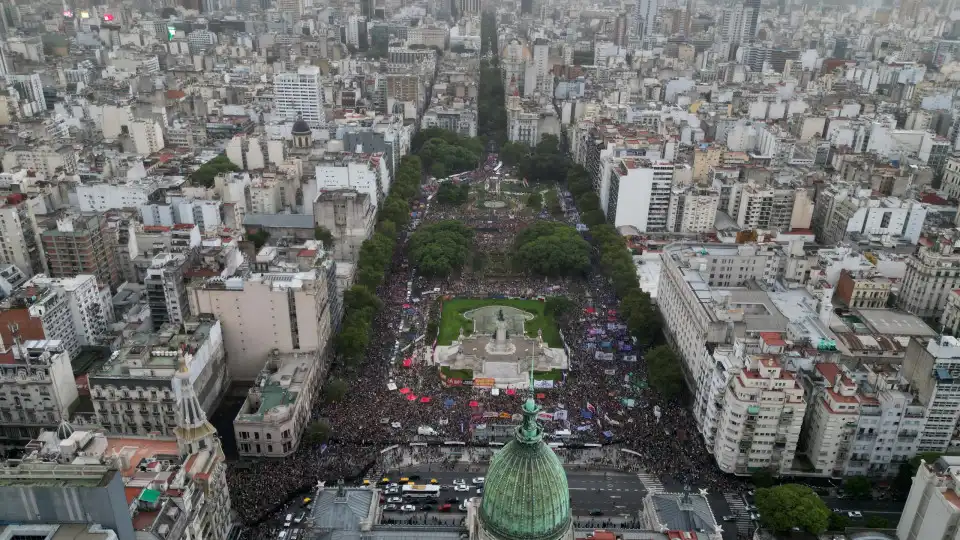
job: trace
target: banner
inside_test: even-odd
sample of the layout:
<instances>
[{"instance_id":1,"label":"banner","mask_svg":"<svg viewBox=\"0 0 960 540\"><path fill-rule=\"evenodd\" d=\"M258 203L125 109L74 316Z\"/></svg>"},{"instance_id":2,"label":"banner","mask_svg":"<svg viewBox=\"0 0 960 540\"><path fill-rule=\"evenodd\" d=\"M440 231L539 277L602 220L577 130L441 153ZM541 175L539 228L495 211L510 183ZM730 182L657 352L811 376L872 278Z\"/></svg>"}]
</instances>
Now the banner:
<instances>
[{"instance_id":1,"label":"banner","mask_svg":"<svg viewBox=\"0 0 960 540\"><path fill-rule=\"evenodd\" d=\"M537 418L541 420L553 421L555 416L551 413L547 412L541 412L537 414Z\"/></svg>"},{"instance_id":2,"label":"banner","mask_svg":"<svg viewBox=\"0 0 960 540\"><path fill-rule=\"evenodd\" d=\"M556 410L553 414L554 419L558 421L566 421L568 418L568 414L567 410L563 409L558 409L560 410Z\"/></svg>"},{"instance_id":3,"label":"banner","mask_svg":"<svg viewBox=\"0 0 960 540\"><path fill-rule=\"evenodd\" d=\"M507 412L502 412L499 414L499 418L502 419L510 419L512 418L512 414Z\"/></svg>"},{"instance_id":4,"label":"banner","mask_svg":"<svg viewBox=\"0 0 960 540\"><path fill-rule=\"evenodd\" d=\"M538 389L554 389L554 380L534 380L534 387Z\"/></svg>"},{"instance_id":5,"label":"banner","mask_svg":"<svg viewBox=\"0 0 960 540\"><path fill-rule=\"evenodd\" d=\"M609 376L616 375L616 370L614 369L605 369L604 372L605 375L611 375Z\"/></svg>"},{"instance_id":6,"label":"banner","mask_svg":"<svg viewBox=\"0 0 960 540\"><path fill-rule=\"evenodd\" d=\"M473 386L477 387L488 388L492 388L495 384L495 378L474 378L473 381Z\"/></svg>"},{"instance_id":7,"label":"banner","mask_svg":"<svg viewBox=\"0 0 960 540\"><path fill-rule=\"evenodd\" d=\"M488 411L483 413L482 417L485 418L497 418L499 417L499 413L491 411Z\"/></svg>"},{"instance_id":8,"label":"banner","mask_svg":"<svg viewBox=\"0 0 960 540\"><path fill-rule=\"evenodd\" d=\"M623 361L630 362L636 362L637 360L637 356L635 355L626 355L623 357Z\"/></svg>"},{"instance_id":9,"label":"banner","mask_svg":"<svg viewBox=\"0 0 960 540\"><path fill-rule=\"evenodd\" d=\"M454 378L447 378L446 381L446 385L451 387L456 386L462 386L464 381L462 379Z\"/></svg>"}]
</instances>

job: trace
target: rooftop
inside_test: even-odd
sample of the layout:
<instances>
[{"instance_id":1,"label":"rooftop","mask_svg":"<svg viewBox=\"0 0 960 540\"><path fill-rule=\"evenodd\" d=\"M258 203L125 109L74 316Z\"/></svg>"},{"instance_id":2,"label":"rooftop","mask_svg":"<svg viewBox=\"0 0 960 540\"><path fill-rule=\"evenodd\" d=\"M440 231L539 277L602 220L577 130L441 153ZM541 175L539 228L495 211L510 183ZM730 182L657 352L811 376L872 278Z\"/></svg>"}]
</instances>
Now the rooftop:
<instances>
[{"instance_id":1,"label":"rooftop","mask_svg":"<svg viewBox=\"0 0 960 540\"><path fill-rule=\"evenodd\" d=\"M99 377L148 377L169 378L175 374L182 353L189 353L184 356L187 360L206 343L215 326L219 332L219 322L194 320L184 323L185 331L181 332L180 326L173 324L164 325L159 331L153 332L140 331L131 335L100 369L89 375Z\"/></svg>"},{"instance_id":2,"label":"rooftop","mask_svg":"<svg viewBox=\"0 0 960 540\"><path fill-rule=\"evenodd\" d=\"M896 336L934 337L937 333L918 317L909 313L888 309L861 309L857 311L861 320L866 324L869 329L878 334Z\"/></svg>"}]
</instances>

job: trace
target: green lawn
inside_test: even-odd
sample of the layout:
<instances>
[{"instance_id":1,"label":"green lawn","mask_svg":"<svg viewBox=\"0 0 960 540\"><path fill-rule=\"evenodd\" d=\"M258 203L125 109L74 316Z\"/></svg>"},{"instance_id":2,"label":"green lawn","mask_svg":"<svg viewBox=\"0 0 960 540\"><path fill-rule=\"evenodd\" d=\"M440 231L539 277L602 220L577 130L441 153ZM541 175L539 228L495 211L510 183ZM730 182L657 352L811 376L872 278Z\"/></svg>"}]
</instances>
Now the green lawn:
<instances>
[{"instance_id":1,"label":"green lawn","mask_svg":"<svg viewBox=\"0 0 960 540\"><path fill-rule=\"evenodd\" d=\"M472 332L473 322L463 317L463 313L481 307L495 305L508 306L532 313L536 316L525 323L526 334L530 337L537 337L538 330L542 329L544 339L549 346L556 348L563 346L556 323L552 317L544 314L544 302L535 300L495 299L472 299L458 298L443 302L438 340L438 345L449 345L457 338L461 327L468 336Z\"/></svg>"},{"instance_id":2,"label":"green lawn","mask_svg":"<svg viewBox=\"0 0 960 540\"><path fill-rule=\"evenodd\" d=\"M462 380L472 380L474 377L473 371L468 369L452 369L447 366L441 366L441 372L447 377L458 378Z\"/></svg>"}]
</instances>

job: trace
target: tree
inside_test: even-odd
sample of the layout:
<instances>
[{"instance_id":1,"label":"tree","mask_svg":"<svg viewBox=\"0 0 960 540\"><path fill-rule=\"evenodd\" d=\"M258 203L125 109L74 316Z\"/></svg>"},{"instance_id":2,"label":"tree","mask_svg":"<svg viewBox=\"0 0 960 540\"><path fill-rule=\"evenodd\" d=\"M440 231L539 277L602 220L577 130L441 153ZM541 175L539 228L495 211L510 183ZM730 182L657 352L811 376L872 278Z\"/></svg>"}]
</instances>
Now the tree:
<instances>
[{"instance_id":1,"label":"tree","mask_svg":"<svg viewBox=\"0 0 960 540\"><path fill-rule=\"evenodd\" d=\"M327 403L333 403L341 401L346 397L349 387L345 381L338 378L333 378L328 381L324 388L324 401Z\"/></svg>"},{"instance_id":2,"label":"tree","mask_svg":"<svg viewBox=\"0 0 960 540\"><path fill-rule=\"evenodd\" d=\"M766 470L754 472L751 476L751 481L755 488L767 488L771 487L775 484L773 476Z\"/></svg>"},{"instance_id":3,"label":"tree","mask_svg":"<svg viewBox=\"0 0 960 540\"><path fill-rule=\"evenodd\" d=\"M315 226L315 240L321 241L325 249L331 249L334 245L334 241L333 236L330 230L322 226Z\"/></svg>"},{"instance_id":4,"label":"tree","mask_svg":"<svg viewBox=\"0 0 960 540\"><path fill-rule=\"evenodd\" d=\"M542 208L543 200L542 195L538 192L533 192L527 197L526 205L535 210L539 210Z\"/></svg>"},{"instance_id":5,"label":"tree","mask_svg":"<svg viewBox=\"0 0 960 540\"><path fill-rule=\"evenodd\" d=\"M221 154L203 164L190 176L190 183L195 186L205 187L209 188L214 186L215 178L220 174L239 171L240 169L229 160L225 154Z\"/></svg>"},{"instance_id":6,"label":"tree","mask_svg":"<svg viewBox=\"0 0 960 540\"><path fill-rule=\"evenodd\" d=\"M458 206L466 203L469 197L469 193L470 189L469 184L462 184L455 182L445 182L440 184L437 192L436 199L438 203Z\"/></svg>"},{"instance_id":7,"label":"tree","mask_svg":"<svg viewBox=\"0 0 960 540\"><path fill-rule=\"evenodd\" d=\"M602 210L598 209L593 209L581 214L581 222L585 224L589 227L593 227L602 224L606 222L606 217Z\"/></svg>"},{"instance_id":8,"label":"tree","mask_svg":"<svg viewBox=\"0 0 960 540\"><path fill-rule=\"evenodd\" d=\"M306 434L306 439L313 444L322 444L329 440L332 430L330 424L323 420L318 420L313 422L307 427Z\"/></svg>"},{"instance_id":9,"label":"tree","mask_svg":"<svg viewBox=\"0 0 960 540\"><path fill-rule=\"evenodd\" d=\"M857 499L869 499L872 494L872 482L864 476L858 475L846 479L843 485L843 489L846 494L852 498Z\"/></svg>"},{"instance_id":10,"label":"tree","mask_svg":"<svg viewBox=\"0 0 960 540\"><path fill-rule=\"evenodd\" d=\"M683 388L683 375L679 360L674 351L664 344L647 352L645 358L648 368L648 381L651 387L668 399L678 396Z\"/></svg>"},{"instance_id":11,"label":"tree","mask_svg":"<svg viewBox=\"0 0 960 540\"><path fill-rule=\"evenodd\" d=\"M846 528L850 526L850 518L844 514L841 513L831 512L828 521L828 530L840 532L845 531Z\"/></svg>"},{"instance_id":12,"label":"tree","mask_svg":"<svg viewBox=\"0 0 960 540\"><path fill-rule=\"evenodd\" d=\"M756 505L761 517L761 523L766 527L776 532L788 531L794 527L799 527L812 534L818 535L826 530L829 523L830 511L819 497L811 488L797 484L787 484L769 488L761 488L756 490Z\"/></svg>"},{"instance_id":13,"label":"tree","mask_svg":"<svg viewBox=\"0 0 960 540\"><path fill-rule=\"evenodd\" d=\"M258 250L266 243L269 238L269 233L265 229L261 229L251 233L248 233L246 236L249 241L253 242L255 249Z\"/></svg>"},{"instance_id":14,"label":"tree","mask_svg":"<svg viewBox=\"0 0 960 540\"><path fill-rule=\"evenodd\" d=\"M403 199L392 194L386 198L380 211L380 219L387 220L399 225L406 225L409 220L410 209L408 203Z\"/></svg>"},{"instance_id":15,"label":"tree","mask_svg":"<svg viewBox=\"0 0 960 540\"><path fill-rule=\"evenodd\" d=\"M558 195L555 190L548 190L544 197L544 205L549 213L558 218L562 213L562 207Z\"/></svg>"},{"instance_id":16,"label":"tree","mask_svg":"<svg viewBox=\"0 0 960 540\"><path fill-rule=\"evenodd\" d=\"M574 308L574 303L569 298L561 296L551 296L546 299L544 310L545 313L555 316L559 316L570 313Z\"/></svg>"},{"instance_id":17,"label":"tree","mask_svg":"<svg viewBox=\"0 0 960 540\"><path fill-rule=\"evenodd\" d=\"M879 516L871 516L866 519L865 524L866 528L877 529L885 529L889 528L889 522L886 518Z\"/></svg>"},{"instance_id":18,"label":"tree","mask_svg":"<svg viewBox=\"0 0 960 540\"><path fill-rule=\"evenodd\" d=\"M620 307L621 313L626 321L628 329L641 345L648 346L657 340L660 335L662 324L660 315L649 294L635 287L622 299Z\"/></svg>"},{"instance_id":19,"label":"tree","mask_svg":"<svg viewBox=\"0 0 960 540\"><path fill-rule=\"evenodd\" d=\"M344 326L336 337L335 344L336 349L341 356L351 364L356 364L362 357L369 342L369 325L352 325L344 325Z\"/></svg>"},{"instance_id":20,"label":"tree","mask_svg":"<svg viewBox=\"0 0 960 540\"><path fill-rule=\"evenodd\" d=\"M530 153L530 149L526 144L510 141L512 142L507 142L500 148L499 157L502 162L508 166L517 166L527 158Z\"/></svg>"},{"instance_id":21,"label":"tree","mask_svg":"<svg viewBox=\"0 0 960 540\"><path fill-rule=\"evenodd\" d=\"M573 227L561 223L544 221L536 223L520 232L515 240L514 261L519 269L545 276L569 276L582 275L588 272L590 267L590 252L589 245Z\"/></svg>"},{"instance_id":22,"label":"tree","mask_svg":"<svg viewBox=\"0 0 960 540\"><path fill-rule=\"evenodd\" d=\"M415 262L421 274L427 276L446 276L461 269L471 253L473 231L461 222L452 220L443 221L420 228L411 238L410 245L410 255Z\"/></svg>"}]
</instances>

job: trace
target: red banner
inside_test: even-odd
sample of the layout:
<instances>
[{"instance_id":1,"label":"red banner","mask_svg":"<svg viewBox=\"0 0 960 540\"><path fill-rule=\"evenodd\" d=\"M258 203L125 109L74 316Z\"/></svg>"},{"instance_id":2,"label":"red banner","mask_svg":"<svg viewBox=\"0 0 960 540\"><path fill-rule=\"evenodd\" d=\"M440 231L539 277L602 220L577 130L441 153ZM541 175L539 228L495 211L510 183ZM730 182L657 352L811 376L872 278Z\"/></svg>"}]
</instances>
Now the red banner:
<instances>
[{"instance_id":1,"label":"red banner","mask_svg":"<svg viewBox=\"0 0 960 540\"><path fill-rule=\"evenodd\" d=\"M446 385L449 386L460 386L463 384L463 380L458 378L447 378L446 381Z\"/></svg>"}]
</instances>

